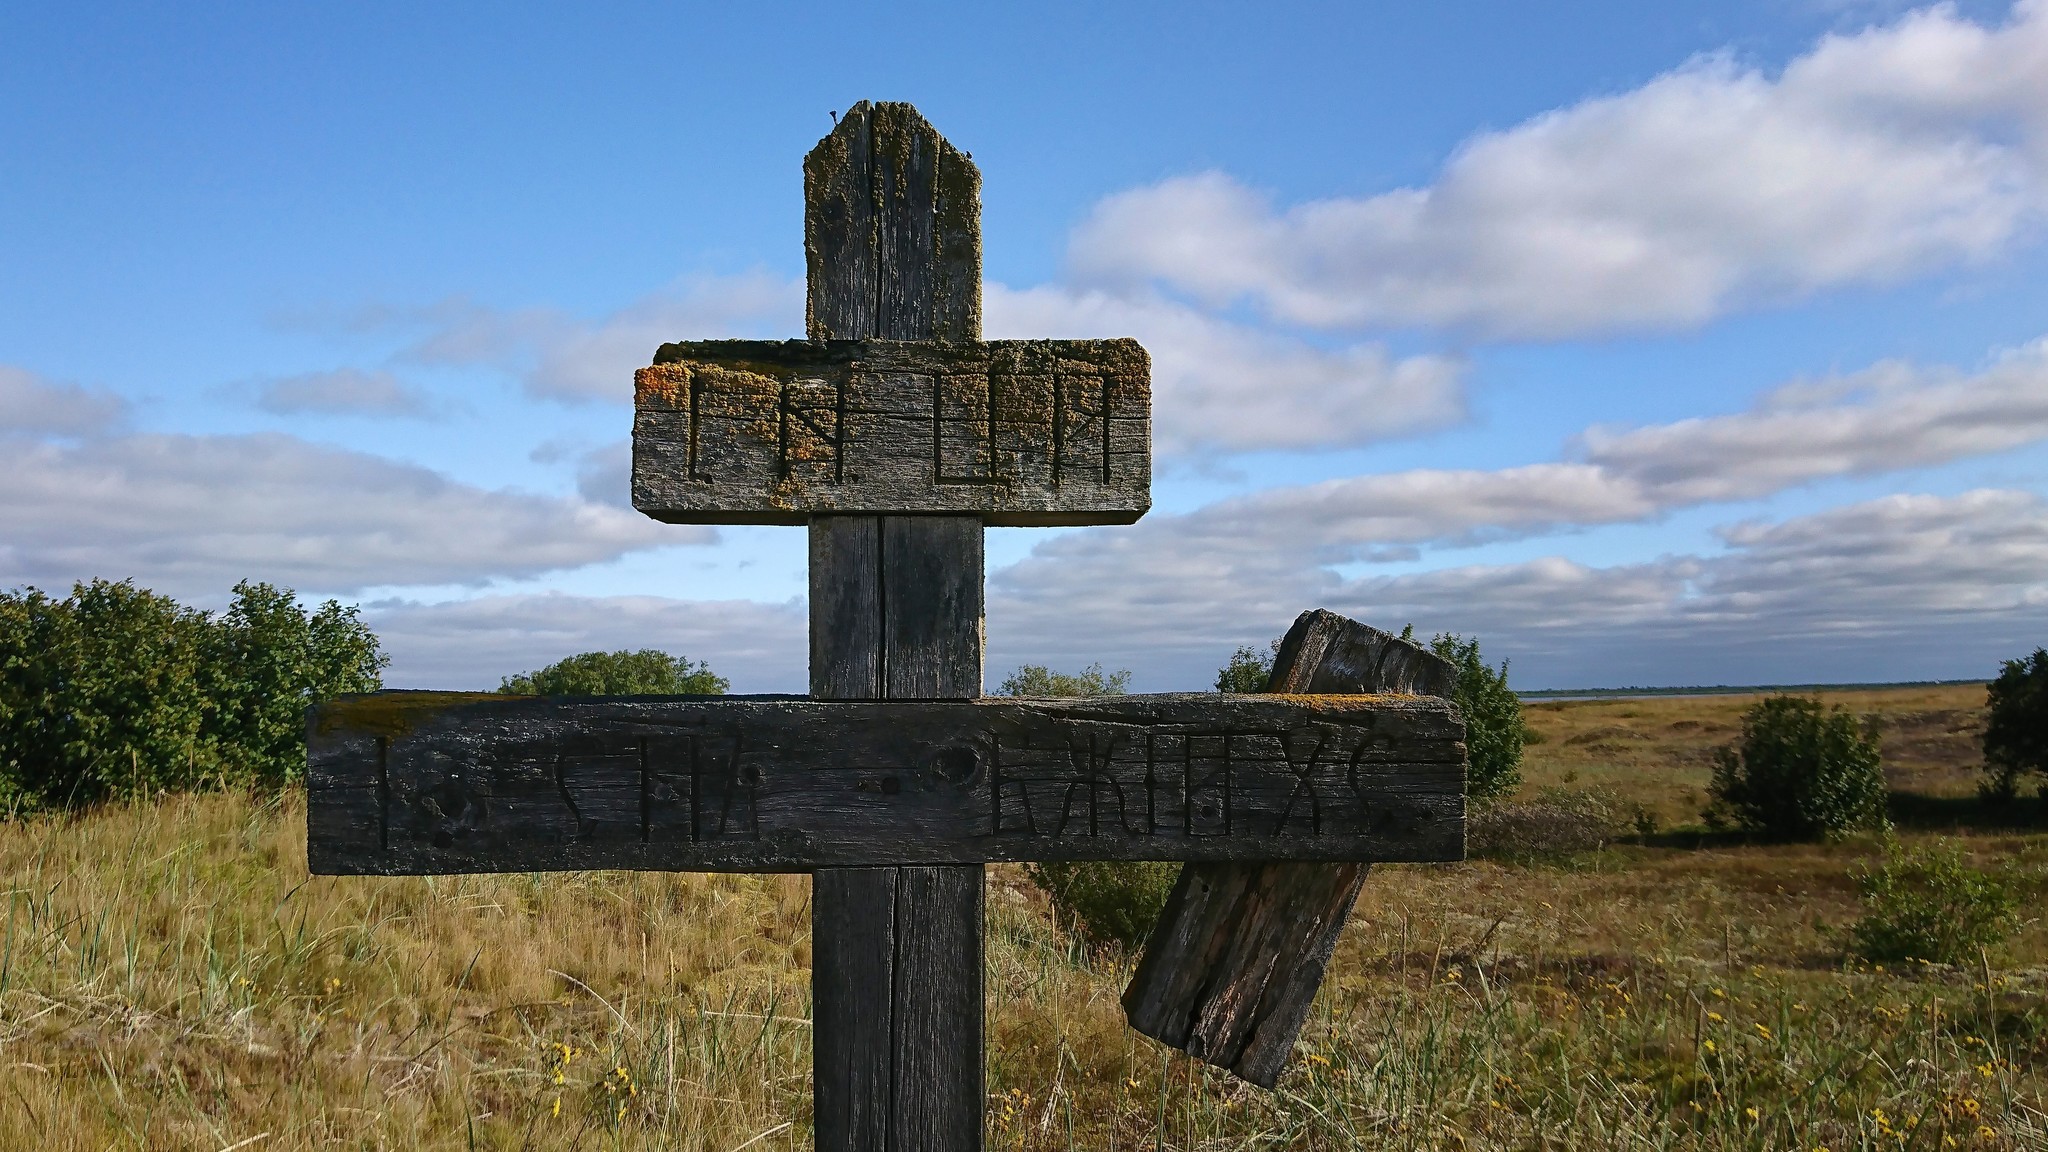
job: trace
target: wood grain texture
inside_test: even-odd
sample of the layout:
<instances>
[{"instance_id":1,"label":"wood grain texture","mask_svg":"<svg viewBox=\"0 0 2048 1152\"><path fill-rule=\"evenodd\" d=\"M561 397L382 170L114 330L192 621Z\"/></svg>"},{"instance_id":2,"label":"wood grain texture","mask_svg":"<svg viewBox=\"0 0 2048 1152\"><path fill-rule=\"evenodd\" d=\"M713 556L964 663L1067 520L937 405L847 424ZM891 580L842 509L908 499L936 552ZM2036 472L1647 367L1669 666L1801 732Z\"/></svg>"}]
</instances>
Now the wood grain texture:
<instances>
[{"instance_id":1,"label":"wood grain texture","mask_svg":"<svg viewBox=\"0 0 2048 1152\"><path fill-rule=\"evenodd\" d=\"M1063 859L1456 859L1462 848L1463 729L1449 703L1420 697L1170 694L1078 699L987 698L955 701L823 701L791 697L546 698L398 692L342 699L315 712L309 735L309 857L319 873L431 874L599 868L788 871L837 866Z\"/></svg>"},{"instance_id":2,"label":"wood grain texture","mask_svg":"<svg viewBox=\"0 0 2048 1152\"><path fill-rule=\"evenodd\" d=\"M856 103L805 159L807 333L814 339L977 340L981 330L980 174L974 164L942 137L910 104Z\"/></svg>"},{"instance_id":3,"label":"wood grain texture","mask_svg":"<svg viewBox=\"0 0 2048 1152\"><path fill-rule=\"evenodd\" d=\"M983 1132L983 1039L984 1027L983 870L978 866L895 868L898 877L895 930L897 953L893 985L896 1132L891 1147L950 1152L981 1147Z\"/></svg>"},{"instance_id":4,"label":"wood grain texture","mask_svg":"<svg viewBox=\"0 0 2048 1152\"><path fill-rule=\"evenodd\" d=\"M898 892L904 868L841 868L818 871L813 879L813 994L815 1147L820 1150L889 1150L896 1100L895 1031L896 1020Z\"/></svg>"},{"instance_id":5,"label":"wood grain texture","mask_svg":"<svg viewBox=\"0 0 2048 1152\"><path fill-rule=\"evenodd\" d=\"M816 871L814 875L814 1078L816 1147L822 1152L972 1152L983 1145L983 869L975 865ZM814 340L981 340L980 173L908 105L860 103L805 160L808 335ZM978 695L982 660L982 530L978 515L844 517L830 512L982 511L915 503L933 484L899 468L900 493L882 492L870 508L822 504L810 509L812 692L823 699ZM972 437L939 417L945 378L940 375L931 424L935 475L944 471L949 453L973 452ZM835 484L849 471L835 462Z\"/></svg>"},{"instance_id":6,"label":"wood grain texture","mask_svg":"<svg viewBox=\"0 0 2048 1152\"><path fill-rule=\"evenodd\" d=\"M1366 856L1343 864L1245 860L1191 863L1183 868L1122 1000L1135 1029L1269 1089L1283 1070L1367 871ZM1324 610L1302 613L1283 641L1267 688L1273 693L1388 692L1448 698L1455 673L1448 663L1420 646ZM1463 857L1463 797L1460 764L1455 855Z\"/></svg>"},{"instance_id":7,"label":"wood grain texture","mask_svg":"<svg viewBox=\"0 0 2048 1152\"><path fill-rule=\"evenodd\" d=\"M883 698L882 681L885 626L881 557L883 516L823 516L811 521L808 536L810 691L815 698L833 700L870 700Z\"/></svg>"},{"instance_id":8,"label":"wood grain texture","mask_svg":"<svg viewBox=\"0 0 2048 1152\"><path fill-rule=\"evenodd\" d=\"M1148 509L1151 465L1149 359L1134 340L905 342L892 340L734 341L665 344L636 378L633 491L635 507L660 520L682 523L800 523L816 513L971 513L999 526L1131 523Z\"/></svg>"},{"instance_id":9,"label":"wood grain texture","mask_svg":"<svg viewBox=\"0 0 2048 1152\"><path fill-rule=\"evenodd\" d=\"M958 516L880 517L881 587L886 608L882 628L882 696L891 700L972 699L980 695L984 672L984 541L982 525L976 518Z\"/></svg>"}]
</instances>

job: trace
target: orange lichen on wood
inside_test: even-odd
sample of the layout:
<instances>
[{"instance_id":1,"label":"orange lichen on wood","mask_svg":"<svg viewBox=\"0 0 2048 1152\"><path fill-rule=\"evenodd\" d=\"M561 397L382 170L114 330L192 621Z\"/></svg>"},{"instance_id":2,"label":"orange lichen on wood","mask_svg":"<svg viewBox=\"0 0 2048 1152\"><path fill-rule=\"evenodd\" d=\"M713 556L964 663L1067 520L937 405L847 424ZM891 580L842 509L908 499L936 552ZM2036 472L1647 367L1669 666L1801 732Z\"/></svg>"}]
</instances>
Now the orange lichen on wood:
<instances>
[{"instance_id":1,"label":"orange lichen on wood","mask_svg":"<svg viewBox=\"0 0 2048 1152\"><path fill-rule=\"evenodd\" d=\"M658 406L678 411L687 405L692 366L687 363L659 363L637 369L635 373L635 403L641 407Z\"/></svg>"}]
</instances>

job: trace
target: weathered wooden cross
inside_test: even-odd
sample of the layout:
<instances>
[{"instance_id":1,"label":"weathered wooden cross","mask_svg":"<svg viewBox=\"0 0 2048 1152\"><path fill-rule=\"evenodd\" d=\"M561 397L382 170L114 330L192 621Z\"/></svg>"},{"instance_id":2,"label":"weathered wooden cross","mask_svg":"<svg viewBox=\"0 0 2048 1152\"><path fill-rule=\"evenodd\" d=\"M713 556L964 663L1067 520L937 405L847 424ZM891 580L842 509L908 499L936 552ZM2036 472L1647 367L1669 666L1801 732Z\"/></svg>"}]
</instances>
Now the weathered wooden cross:
<instances>
[{"instance_id":1,"label":"weathered wooden cross","mask_svg":"<svg viewBox=\"0 0 2048 1152\"><path fill-rule=\"evenodd\" d=\"M670 343L638 375L633 494L639 509L670 522L808 524L810 536L810 697L545 698L397 692L341 700L309 717L309 857L316 873L418 874L578 869L805 871L812 873L816 1147L833 1152L979 1149L983 1130L983 864L992 860L1190 860L1124 1001L1138 1028L1269 1087L1286 1059L1368 861L1462 858L1464 734L1442 662L1410 644L1326 613L1305 613L1281 648L1270 695L1167 694L1069 700L982 698L983 525L1128 524L1150 506L1149 365L1134 341L981 341L978 171L907 104L860 104L805 159L808 341Z\"/></svg>"}]
</instances>

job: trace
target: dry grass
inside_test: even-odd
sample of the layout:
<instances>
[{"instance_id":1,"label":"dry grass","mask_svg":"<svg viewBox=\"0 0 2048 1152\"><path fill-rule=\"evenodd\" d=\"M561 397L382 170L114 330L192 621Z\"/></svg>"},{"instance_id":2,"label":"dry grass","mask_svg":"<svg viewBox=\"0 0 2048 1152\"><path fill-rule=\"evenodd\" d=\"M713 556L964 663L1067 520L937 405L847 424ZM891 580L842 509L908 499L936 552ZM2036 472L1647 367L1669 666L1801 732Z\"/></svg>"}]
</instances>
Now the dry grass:
<instances>
[{"instance_id":1,"label":"dry grass","mask_svg":"<svg viewBox=\"0 0 2048 1152\"><path fill-rule=\"evenodd\" d=\"M307 877L299 802L208 795L0 825L0 870L8 891L0 959L0 1149L590 1148L779 1149L809 1147L807 883L801 878L603 874L388 880ZM1011 868L991 869L989 1143L1000 1149L1447 1148L1508 1149L2048 1148L2048 931L2038 924L1970 970L1873 970L1842 961L1837 933L1858 911L1848 873L1875 845L1757 846L1679 834L1550 866L1391 867L1376 871L1339 951L1295 1067L1271 1095L1171 1056L1122 1025L1120 959L1089 955L1054 926L1038 894ZM1742 698L1548 703L1531 710L1530 786L1599 786L1656 811L1667 828L1691 820L1712 744L1733 734ZM1861 694L1851 706L1883 711L1894 783L1930 799L1930 819L1960 824L1971 852L2041 870L2048 838L2022 828L1970 829L1978 689Z\"/></svg>"}]
</instances>

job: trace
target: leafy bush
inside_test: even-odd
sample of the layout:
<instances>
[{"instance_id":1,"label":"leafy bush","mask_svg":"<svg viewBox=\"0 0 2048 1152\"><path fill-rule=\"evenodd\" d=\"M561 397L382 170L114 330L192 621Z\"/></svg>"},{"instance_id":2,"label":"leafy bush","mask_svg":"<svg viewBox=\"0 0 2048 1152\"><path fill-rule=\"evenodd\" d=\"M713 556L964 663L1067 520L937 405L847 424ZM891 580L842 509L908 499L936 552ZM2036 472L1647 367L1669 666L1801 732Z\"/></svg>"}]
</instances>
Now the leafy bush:
<instances>
[{"instance_id":1,"label":"leafy bush","mask_svg":"<svg viewBox=\"0 0 2048 1152\"><path fill-rule=\"evenodd\" d=\"M687 658L652 649L633 651L589 652L571 656L536 671L504 678L498 691L505 694L559 696L638 695L720 695L728 691L730 681L713 673L705 661L692 665Z\"/></svg>"},{"instance_id":2,"label":"leafy bush","mask_svg":"<svg viewBox=\"0 0 2048 1152\"><path fill-rule=\"evenodd\" d=\"M1216 691L1231 693L1258 693L1266 690L1278 645L1277 640L1270 650L1263 654L1249 646L1240 646L1218 672L1215 684Z\"/></svg>"},{"instance_id":3,"label":"leafy bush","mask_svg":"<svg viewBox=\"0 0 2048 1152\"><path fill-rule=\"evenodd\" d=\"M376 690L386 659L354 610L330 601L309 615L289 591L247 582L236 585L231 607L216 617L128 583L99 580L75 586L70 597L58 601L33 588L0 594L0 803L15 807L59 807L89 804L116 795L239 783L276 786L304 772L304 712L309 704L343 693Z\"/></svg>"},{"instance_id":4,"label":"leafy bush","mask_svg":"<svg viewBox=\"0 0 2048 1152\"><path fill-rule=\"evenodd\" d=\"M2030 774L2048 775L2048 649L2037 648L2030 657L2002 662L2001 673L1988 688L1988 721L1983 737L1984 768L1990 778L1984 791L1994 799L2009 800L2016 795L2021 777Z\"/></svg>"},{"instance_id":5,"label":"leafy bush","mask_svg":"<svg viewBox=\"0 0 2048 1152\"><path fill-rule=\"evenodd\" d=\"M1848 930L1852 951L1871 960L1921 960L1939 963L1954 963L1974 958L1981 950L2000 943L2019 928L2019 899L2010 878L1969 867L1958 844L1943 842L1908 851L1895 841L1888 845L1884 866L1854 876L1866 905L1866 913Z\"/></svg>"},{"instance_id":6,"label":"leafy bush","mask_svg":"<svg viewBox=\"0 0 2048 1152\"><path fill-rule=\"evenodd\" d=\"M212 621L212 656L202 667L215 708L215 727L230 776L277 786L300 775L304 770L306 709L310 704L344 694L372 692L381 688L381 670L388 662L374 633L358 619L357 609L330 600L310 614L300 607L292 591L245 581L234 588L235 597L228 610Z\"/></svg>"},{"instance_id":7,"label":"leafy bush","mask_svg":"<svg viewBox=\"0 0 2048 1152\"><path fill-rule=\"evenodd\" d=\"M1624 834L1624 819L1612 798L1600 792L1546 787L1531 802L1476 804L1467 816L1467 852L1470 857L1522 862L1559 858L1600 849Z\"/></svg>"},{"instance_id":8,"label":"leafy bush","mask_svg":"<svg viewBox=\"0 0 2048 1152\"><path fill-rule=\"evenodd\" d=\"M1886 792L1875 733L1838 706L1830 709L1815 698L1780 696L1761 701L1745 711L1740 740L1717 751L1707 821L1716 827L1732 824L1774 837L1796 839L1839 836L1856 829L1883 826Z\"/></svg>"},{"instance_id":9,"label":"leafy bush","mask_svg":"<svg viewBox=\"0 0 2048 1152\"><path fill-rule=\"evenodd\" d=\"M1057 672L1041 665L1022 665L1003 681L999 688L999 694L1013 696L1046 697L1068 697L1124 694L1131 676L1129 669L1106 674L1098 662L1075 674Z\"/></svg>"},{"instance_id":10,"label":"leafy bush","mask_svg":"<svg viewBox=\"0 0 2048 1152\"><path fill-rule=\"evenodd\" d=\"M1080 861L1046 861L1026 864L1027 876L1049 895L1057 912L1072 922L1092 945L1141 946L1157 920L1181 867L1173 862ZM1001 683L1000 693L1012 696L1098 696L1123 694L1131 674L1127 669L1105 674L1099 661L1077 674L1060 673L1038 665L1022 665Z\"/></svg>"},{"instance_id":11,"label":"leafy bush","mask_svg":"<svg viewBox=\"0 0 2048 1152\"><path fill-rule=\"evenodd\" d=\"M1026 873L1035 884L1048 893L1056 909L1075 924L1084 938L1097 946L1113 945L1132 950L1144 944L1162 911L1180 870L1180 863L1147 861L1049 861L1026 864Z\"/></svg>"},{"instance_id":12,"label":"leafy bush","mask_svg":"<svg viewBox=\"0 0 2048 1152\"><path fill-rule=\"evenodd\" d=\"M1431 651L1453 664L1457 676L1452 694L1466 720L1468 759L1466 792L1478 800L1510 795L1521 783L1520 768L1527 730L1523 722L1520 699L1507 685L1508 662L1503 661L1497 670L1488 666L1481 657L1479 640L1454 634L1438 634L1429 642ZM1404 629L1403 639L1412 639L1412 628Z\"/></svg>"}]
</instances>

